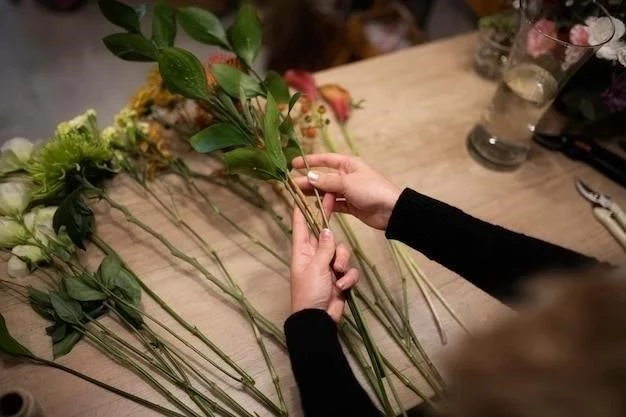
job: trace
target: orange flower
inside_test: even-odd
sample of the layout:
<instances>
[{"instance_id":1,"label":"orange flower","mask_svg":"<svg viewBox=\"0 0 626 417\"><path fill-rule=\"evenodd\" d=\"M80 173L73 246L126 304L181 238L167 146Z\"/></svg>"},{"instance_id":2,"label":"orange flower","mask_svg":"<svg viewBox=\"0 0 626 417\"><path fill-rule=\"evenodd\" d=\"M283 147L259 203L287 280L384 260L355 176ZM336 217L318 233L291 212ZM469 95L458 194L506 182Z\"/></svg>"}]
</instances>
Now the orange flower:
<instances>
[{"instance_id":1,"label":"orange flower","mask_svg":"<svg viewBox=\"0 0 626 417\"><path fill-rule=\"evenodd\" d=\"M207 62L207 68L205 69L207 78L207 83L210 89L217 87L217 82L211 71L211 66L214 64L225 64L243 70L243 66L239 60L234 54L224 53L217 53L209 55Z\"/></svg>"},{"instance_id":2,"label":"orange flower","mask_svg":"<svg viewBox=\"0 0 626 417\"><path fill-rule=\"evenodd\" d=\"M330 106L337 120L341 125L347 122L351 114L352 108L352 99L349 92L342 87L336 84L327 84L319 87L319 91L321 96Z\"/></svg>"},{"instance_id":3,"label":"orange flower","mask_svg":"<svg viewBox=\"0 0 626 417\"><path fill-rule=\"evenodd\" d=\"M289 86L301 92L311 101L316 101L318 97L316 84L312 73L302 70L291 69L286 71L284 75L285 80Z\"/></svg>"}]
</instances>

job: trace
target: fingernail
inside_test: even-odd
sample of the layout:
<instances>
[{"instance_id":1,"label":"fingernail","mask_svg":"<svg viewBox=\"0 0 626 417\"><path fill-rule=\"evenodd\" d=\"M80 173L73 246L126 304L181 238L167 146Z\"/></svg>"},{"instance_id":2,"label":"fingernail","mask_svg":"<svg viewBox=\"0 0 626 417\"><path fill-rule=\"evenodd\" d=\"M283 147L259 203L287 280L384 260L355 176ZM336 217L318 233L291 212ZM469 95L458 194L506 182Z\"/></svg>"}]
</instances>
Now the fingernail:
<instances>
[{"instance_id":1,"label":"fingernail","mask_svg":"<svg viewBox=\"0 0 626 417\"><path fill-rule=\"evenodd\" d=\"M313 182L317 181L320 177L320 175L318 172L314 171L309 171L307 175L308 179L312 182Z\"/></svg>"},{"instance_id":2,"label":"fingernail","mask_svg":"<svg viewBox=\"0 0 626 417\"><path fill-rule=\"evenodd\" d=\"M340 290L344 290L345 288L344 289L345 285L345 282L341 281L337 281L336 285Z\"/></svg>"},{"instance_id":3,"label":"fingernail","mask_svg":"<svg viewBox=\"0 0 626 417\"><path fill-rule=\"evenodd\" d=\"M327 228L323 228L320 234L320 239L323 240L328 240L331 238L332 234L331 230Z\"/></svg>"}]
</instances>

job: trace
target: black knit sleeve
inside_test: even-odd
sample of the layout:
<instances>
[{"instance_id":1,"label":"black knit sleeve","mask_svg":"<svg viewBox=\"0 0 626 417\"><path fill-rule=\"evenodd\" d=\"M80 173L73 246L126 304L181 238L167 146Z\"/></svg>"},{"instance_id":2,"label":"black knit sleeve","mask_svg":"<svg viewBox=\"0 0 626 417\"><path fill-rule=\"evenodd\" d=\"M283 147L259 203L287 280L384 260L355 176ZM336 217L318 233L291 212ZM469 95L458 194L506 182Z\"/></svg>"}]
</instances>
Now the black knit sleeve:
<instances>
[{"instance_id":1,"label":"black knit sleeve","mask_svg":"<svg viewBox=\"0 0 626 417\"><path fill-rule=\"evenodd\" d=\"M299 390L303 410L306 417L344 417L348 416L371 417L381 417L381 414L356 379L343 352L339 343L336 324L324 310L308 309L293 314L286 321L284 327L292 368Z\"/></svg>"},{"instance_id":2,"label":"black knit sleeve","mask_svg":"<svg viewBox=\"0 0 626 417\"><path fill-rule=\"evenodd\" d=\"M511 231L475 218L454 207L416 192L405 188L394 208L386 232L387 238L404 242L431 259L454 271L486 292L504 302L515 296L522 281L534 273L542 270L575 268L597 263L595 259L544 241Z\"/></svg>"}]
</instances>

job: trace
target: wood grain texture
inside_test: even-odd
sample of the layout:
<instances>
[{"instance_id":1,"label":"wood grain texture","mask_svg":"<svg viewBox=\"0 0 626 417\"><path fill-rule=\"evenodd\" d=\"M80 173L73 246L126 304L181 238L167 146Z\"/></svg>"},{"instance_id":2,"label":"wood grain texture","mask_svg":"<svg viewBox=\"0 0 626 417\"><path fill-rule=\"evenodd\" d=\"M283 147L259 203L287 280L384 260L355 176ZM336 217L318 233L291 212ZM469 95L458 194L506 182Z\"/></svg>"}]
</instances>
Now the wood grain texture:
<instances>
[{"instance_id":1,"label":"wood grain texture","mask_svg":"<svg viewBox=\"0 0 626 417\"><path fill-rule=\"evenodd\" d=\"M626 201L625 191L585 166L535 148L529 162L515 172L501 173L486 170L471 159L465 149L466 135L489 100L495 85L479 78L471 69L471 51L476 36L467 35L320 73L317 81L340 83L351 91L355 99L366 98L365 110L356 112L351 122L352 131L367 161L398 183L409 186L461 208L485 220L577 250L606 261L622 262L623 251L594 219L589 205L578 196L572 182L576 176L621 201ZM260 388L275 399L265 367L248 325L236 307L192 269L172 257L156 242L103 203L97 205L98 233L121 253L130 266L185 318L199 327L255 377ZM289 313L289 291L286 268L238 235L228 225L193 202L176 197L178 211L216 248L252 303L280 327ZM48 416L149 416L155 413L55 370L4 362L0 366L0 391L19 386L31 391L45 408ZM416 253L419 264L469 326L475 329L509 313L507 309L451 272ZM146 197L126 179L118 177L110 188L112 196L216 273L210 261L186 235L171 225ZM60 362L141 396L160 402L160 397L134 376L104 357L86 343L82 343ZM44 324L28 307L4 293L0 293L0 309L16 338L37 353L49 357L51 348L43 330ZM206 188L206 192L244 228L267 239L287 257L288 246L275 227L259 217L258 212L218 188ZM452 337L448 346L442 348L432 321L415 287L410 290L412 325L437 364L441 364L461 333L450 317L443 310L444 327ZM392 264L382 234L352 222L369 254L376 260L383 275L395 283ZM297 393L286 354L270 342L270 352L275 361L288 404L295 416L300 415ZM373 324L375 336L386 353L402 368L408 367L382 330ZM232 385L230 392L262 416L269 414ZM405 390L400 390L405 405L416 405L417 399ZM159 312L153 302L144 297L143 305L148 312ZM89 261L95 265L98 259L97 251L90 249ZM155 313L167 323L179 328L163 314ZM408 374L421 384L421 380L411 369Z\"/></svg>"}]
</instances>

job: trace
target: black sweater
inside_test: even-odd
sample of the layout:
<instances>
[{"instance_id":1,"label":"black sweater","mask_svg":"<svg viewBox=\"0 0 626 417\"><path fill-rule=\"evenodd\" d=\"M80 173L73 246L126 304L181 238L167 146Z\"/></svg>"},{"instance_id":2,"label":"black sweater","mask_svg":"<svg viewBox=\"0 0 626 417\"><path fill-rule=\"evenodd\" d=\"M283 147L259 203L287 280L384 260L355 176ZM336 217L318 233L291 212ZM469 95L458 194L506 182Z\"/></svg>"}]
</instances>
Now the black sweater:
<instances>
[{"instance_id":1,"label":"black sweater","mask_svg":"<svg viewBox=\"0 0 626 417\"><path fill-rule=\"evenodd\" d=\"M519 286L525 278L540 270L555 268L574 268L595 262L595 260L567 249L493 225L470 216L458 209L405 188L393 210L386 233L386 238L401 241L460 275L484 291L502 301L506 301L514 297ZM336 325L324 311L311 309L298 312L288 318L284 327L293 371L300 393L305 417L380 417L381 413L376 407L355 378L339 343Z\"/></svg>"}]
</instances>

